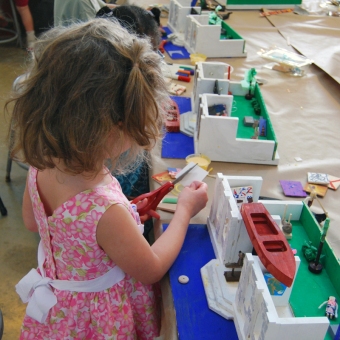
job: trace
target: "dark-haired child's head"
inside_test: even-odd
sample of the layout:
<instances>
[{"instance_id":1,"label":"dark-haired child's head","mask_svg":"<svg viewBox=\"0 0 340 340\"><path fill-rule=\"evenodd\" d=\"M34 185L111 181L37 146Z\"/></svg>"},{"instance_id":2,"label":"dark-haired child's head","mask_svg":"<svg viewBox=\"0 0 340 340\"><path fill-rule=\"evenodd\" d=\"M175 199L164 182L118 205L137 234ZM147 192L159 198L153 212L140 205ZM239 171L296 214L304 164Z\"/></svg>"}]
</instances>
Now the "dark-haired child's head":
<instances>
[{"instance_id":1,"label":"dark-haired child's head","mask_svg":"<svg viewBox=\"0 0 340 340\"><path fill-rule=\"evenodd\" d=\"M131 32L135 34L140 37L149 37L153 46L154 50L157 50L159 46L161 38L156 19L153 13L142 8L134 5L130 5L128 6L118 6L112 10L112 15L119 20L120 24Z\"/></svg>"}]
</instances>

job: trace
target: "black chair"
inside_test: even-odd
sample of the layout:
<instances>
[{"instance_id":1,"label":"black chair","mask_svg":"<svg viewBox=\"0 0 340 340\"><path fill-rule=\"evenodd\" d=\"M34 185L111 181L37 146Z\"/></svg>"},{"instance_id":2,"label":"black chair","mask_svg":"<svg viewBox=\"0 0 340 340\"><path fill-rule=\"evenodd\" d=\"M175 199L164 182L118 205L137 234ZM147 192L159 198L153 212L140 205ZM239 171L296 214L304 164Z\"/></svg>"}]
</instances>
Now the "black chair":
<instances>
[{"instance_id":1,"label":"black chair","mask_svg":"<svg viewBox=\"0 0 340 340\"><path fill-rule=\"evenodd\" d=\"M7 214L7 210L0 196L0 212L2 216L6 216ZM1 319L0 321L0 336L1 334ZM1 310L0 312L0 318L1 316ZM1 335L0 338L1 340Z\"/></svg>"},{"instance_id":2,"label":"black chair","mask_svg":"<svg viewBox=\"0 0 340 340\"><path fill-rule=\"evenodd\" d=\"M1 340L3 333L4 329L4 325L3 316L1 309L0 310L0 340Z\"/></svg>"},{"instance_id":3,"label":"black chair","mask_svg":"<svg viewBox=\"0 0 340 340\"><path fill-rule=\"evenodd\" d=\"M2 27L0 28L0 32L2 36L0 39L0 44L6 43L17 40L17 42L20 48L22 48L23 44L21 36L21 30L16 10L15 5L13 0L9 0L10 8L12 13L10 14L13 21L13 27L11 28L6 28Z\"/></svg>"}]
</instances>

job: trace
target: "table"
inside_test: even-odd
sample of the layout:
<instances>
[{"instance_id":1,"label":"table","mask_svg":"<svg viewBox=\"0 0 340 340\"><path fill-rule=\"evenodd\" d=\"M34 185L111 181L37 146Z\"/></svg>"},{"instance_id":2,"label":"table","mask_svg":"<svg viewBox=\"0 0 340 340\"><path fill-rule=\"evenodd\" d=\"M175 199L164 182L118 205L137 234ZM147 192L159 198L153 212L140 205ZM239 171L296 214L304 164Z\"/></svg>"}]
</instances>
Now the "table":
<instances>
[{"instance_id":1,"label":"table","mask_svg":"<svg viewBox=\"0 0 340 340\"><path fill-rule=\"evenodd\" d=\"M205 295L203 284L200 273L200 269L211 260L215 258L213 249L210 240L207 226L202 224L191 224L188 229L187 236L179 255L169 272L170 281L176 313L178 335L179 339L192 340L210 340L223 339L227 333L229 340L237 340L238 338L233 320L227 320L209 309ZM190 281L186 284L179 283L178 276L187 275ZM164 231L168 225L163 225Z\"/></svg>"},{"instance_id":2,"label":"table","mask_svg":"<svg viewBox=\"0 0 340 340\"><path fill-rule=\"evenodd\" d=\"M260 195L279 199L302 200L298 198L286 198L283 194L279 180L288 180L299 181L305 184L307 179L307 172L318 172L340 177L340 84L322 69L315 65L311 65L307 72L306 76L298 78L271 70L264 66L269 63L256 53L262 49L269 49L274 45L289 50L294 51L287 41L267 19L259 16L259 11L234 11L226 23L232 27L246 40L247 58L216 58L206 60L223 61L231 65L235 69L231 76L231 80L239 81L243 79L246 70L257 68L257 78L265 81L261 89L278 140L279 166L232 163L212 162L212 176L219 172L226 175L253 176L260 176L264 179ZM336 191L328 190L326 196L320 200L327 211L331 220L327 240L332 247L336 255L340 258L340 217L338 213L340 189ZM182 159L167 159L161 158L161 147L157 146L152 153L152 171L150 175L164 171L168 166L177 167L183 167L186 162ZM166 339L172 339L176 337L176 330L170 330L173 322L174 311L171 302L171 290L166 277L162 283L164 289L165 313L167 321L164 326L165 333L170 334ZM210 200L208 206L192 219L191 224L205 224L210 208ZM205 181L209 187L209 198L214 190L214 177L207 177ZM335 68L339 69L339 58L333 58L329 69ZM164 223L171 219L172 214L161 212L161 218ZM161 224L155 223L156 235L161 231ZM189 59L174 61L183 64L189 64ZM190 93L192 84L188 85L186 96ZM155 188L159 186L152 180L150 185ZM282 18L291 18L281 13ZM337 51L338 47L334 46L333 51ZM298 157L303 161L297 161Z\"/></svg>"}]
</instances>

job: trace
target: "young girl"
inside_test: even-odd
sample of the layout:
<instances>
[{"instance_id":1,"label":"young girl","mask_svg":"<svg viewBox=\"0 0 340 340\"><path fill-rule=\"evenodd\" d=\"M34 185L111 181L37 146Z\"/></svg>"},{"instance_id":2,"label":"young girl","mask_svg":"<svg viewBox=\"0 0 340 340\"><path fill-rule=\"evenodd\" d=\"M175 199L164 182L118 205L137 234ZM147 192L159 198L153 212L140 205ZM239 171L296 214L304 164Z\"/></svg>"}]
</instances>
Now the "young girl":
<instances>
[{"instance_id":1,"label":"young girl","mask_svg":"<svg viewBox=\"0 0 340 340\"><path fill-rule=\"evenodd\" d=\"M123 194L117 181L104 165L108 158L118 169L153 146L158 138L163 115L162 106L169 99L160 68L160 58L152 49L150 43L129 33L117 23L103 19L96 19L89 22L50 30L36 44L34 65L20 95L16 98L13 115L17 139L14 152L22 151L24 161L31 165L23 200L23 218L27 229L40 233L41 239L38 252L38 270L32 269L19 283L16 288L23 301L28 302L20 339L152 339L159 335L159 312L153 286L169 269L179 252L191 217L198 213L207 203L207 185L196 181L180 193L176 212L168 228L151 247L142 236L142 226L138 215Z\"/></svg>"}]
</instances>

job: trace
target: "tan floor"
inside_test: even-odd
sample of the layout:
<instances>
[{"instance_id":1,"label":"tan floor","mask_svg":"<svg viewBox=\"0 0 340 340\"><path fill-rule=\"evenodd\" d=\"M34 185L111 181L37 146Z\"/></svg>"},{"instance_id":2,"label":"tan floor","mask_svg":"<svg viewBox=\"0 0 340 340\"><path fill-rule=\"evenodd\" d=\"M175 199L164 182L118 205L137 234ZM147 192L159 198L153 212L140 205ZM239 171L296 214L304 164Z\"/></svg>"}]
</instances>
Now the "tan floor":
<instances>
[{"instance_id":1,"label":"tan floor","mask_svg":"<svg viewBox=\"0 0 340 340\"><path fill-rule=\"evenodd\" d=\"M26 175L26 171L13 162L11 176L12 180L11 183L6 183L5 178L8 148L7 141L7 133L9 117L4 115L4 104L9 95L13 82L18 75L24 73L25 65L27 61L27 56L26 51L15 46L15 43L9 43L0 45L0 134L0 195L8 211L8 216L0 216L0 307L3 313L4 319L4 332L2 340L13 340L19 338L20 328L26 306L21 301L15 291L15 285L31 268L36 267L37 263L36 256L39 239L37 235L26 230L23 224L21 213L22 196L25 184Z\"/></svg>"}]
</instances>

